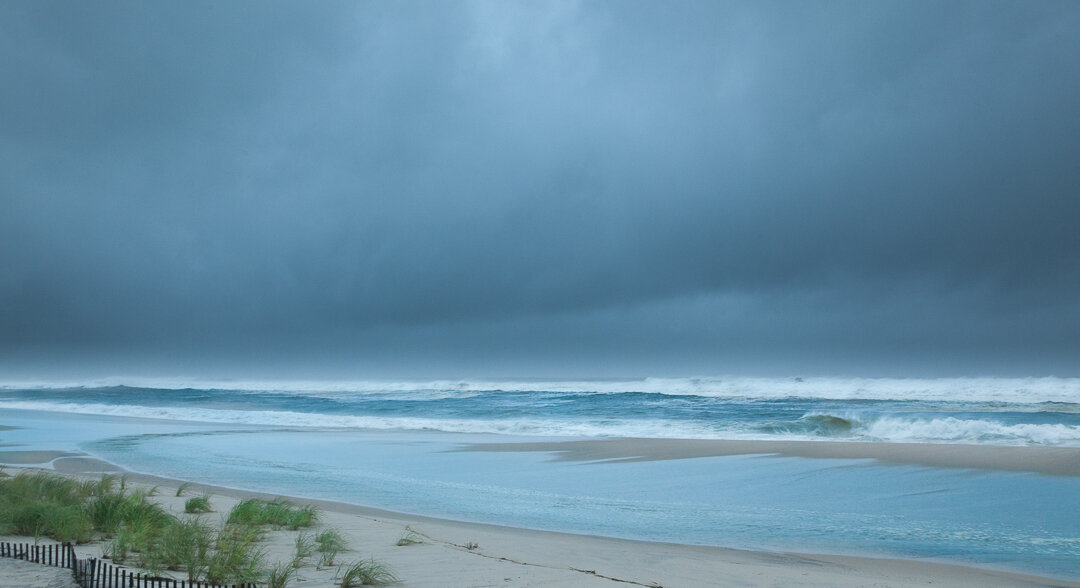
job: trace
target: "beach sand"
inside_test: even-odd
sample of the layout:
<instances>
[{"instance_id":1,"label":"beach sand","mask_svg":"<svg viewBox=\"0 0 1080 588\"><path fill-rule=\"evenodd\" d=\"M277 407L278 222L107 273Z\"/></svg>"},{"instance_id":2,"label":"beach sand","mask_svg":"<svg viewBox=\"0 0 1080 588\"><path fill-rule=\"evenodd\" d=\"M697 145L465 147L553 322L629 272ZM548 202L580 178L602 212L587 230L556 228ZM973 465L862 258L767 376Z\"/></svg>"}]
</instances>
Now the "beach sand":
<instances>
[{"instance_id":1,"label":"beach sand","mask_svg":"<svg viewBox=\"0 0 1080 588\"><path fill-rule=\"evenodd\" d=\"M0 557L0 586L14 588L78 588L70 570L17 560L5 557Z\"/></svg>"},{"instance_id":2,"label":"beach sand","mask_svg":"<svg viewBox=\"0 0 1080 588\"><path fill-rule=\"evenodd\" d=\"M390 566L401 579L400 586L415 587L552 586L556 587L625 586L697 587L702 586L1066 586L1080 587L1077 583L936 562L792 553L776 553L634 541L458 522L397 513L339 503L291 498L299 503L314 503L324 511L321 525L336 528L346 536L352 549L338 557L341 564L373 558ZM154 498L175 513L182 513L184 500L193 495L210 494L214 512L204 516L209 521L217 522L238 500L249 497L276 498L266 494L193 484L182 497L175 497L176 480L129 473L129 481L140 487L159 486ZM95 478L103 471L117 471L115 466L87 457L60 457L51 462L56 471L75 476ZM292 556L297 532L273 531L264 545L270 560L289 561ZM308 565L300 569L294 587L331 587L338 567L320 570ZM0 586L36 586L22 580L24 572L6 565L0 569ZM396 543L408 530L413 530L423 543L397 547ZM81 556L101 556L101 545L89 544L76 549ZM8 467L5 473L14 474L29 466Z\"/></svg>"}]
</instances>

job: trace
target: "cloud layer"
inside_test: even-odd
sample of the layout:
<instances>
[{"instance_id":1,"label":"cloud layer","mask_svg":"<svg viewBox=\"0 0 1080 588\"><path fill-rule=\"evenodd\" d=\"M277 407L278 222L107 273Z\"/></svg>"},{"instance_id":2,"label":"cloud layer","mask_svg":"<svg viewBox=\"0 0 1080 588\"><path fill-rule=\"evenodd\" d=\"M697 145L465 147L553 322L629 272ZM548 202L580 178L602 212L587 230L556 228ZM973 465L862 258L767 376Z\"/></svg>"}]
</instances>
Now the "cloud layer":
<instances>
[{"instance_id":1,"label":"cloud layer","mask_svg":"<svg viewBox=\"0 0 1080 588\"><path fill-rule=\"evenodd\" d=\"M39 3L0 6L0 106L6 117L0 129L0 348L7 367L63 365L79 358L135 369L139 363L182 370L308 366L314 369L471 372L722 373L732 371L997 371L1072 374L1080 345L1080 35L1080 7L1071 2L978 2L916 7L908 3L353 3L309 5L282 3Z\"/></svg>"}]
</instances>

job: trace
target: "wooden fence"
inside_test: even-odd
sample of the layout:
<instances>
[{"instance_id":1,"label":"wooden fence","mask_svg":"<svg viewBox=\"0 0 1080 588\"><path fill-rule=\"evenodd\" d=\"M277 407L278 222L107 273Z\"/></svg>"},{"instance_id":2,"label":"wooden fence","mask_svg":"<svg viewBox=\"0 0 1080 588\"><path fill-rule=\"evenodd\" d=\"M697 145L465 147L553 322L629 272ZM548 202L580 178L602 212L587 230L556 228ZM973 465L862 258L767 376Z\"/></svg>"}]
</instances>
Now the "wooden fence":
<instances>
[{"instance_id":1,"label":"wooden fence","mask_svg":"<svg viewBox=\"0 0 1080 588\"><path fill-rule=\"evenodd\" d=\"M53 566L74 569L76 558L73 547L70 543L45 545L36 544L0 542L0 556Z\"/></svg>"},{"instance_id":2,"label":"wooden fence","mask_svg":"<svg viewBox=\"0 0 1080 588\"><path fill-rule=\"evenodd\" d=\"M0 556L13 558L35 563L71 569L76 582L83 588L257 588L252 583L227 585L193 581L185 581L133 572L126 569L96 558L78 558L71 543L44 545L37 544L0 542Z\"/></svg>"}]
</instances>

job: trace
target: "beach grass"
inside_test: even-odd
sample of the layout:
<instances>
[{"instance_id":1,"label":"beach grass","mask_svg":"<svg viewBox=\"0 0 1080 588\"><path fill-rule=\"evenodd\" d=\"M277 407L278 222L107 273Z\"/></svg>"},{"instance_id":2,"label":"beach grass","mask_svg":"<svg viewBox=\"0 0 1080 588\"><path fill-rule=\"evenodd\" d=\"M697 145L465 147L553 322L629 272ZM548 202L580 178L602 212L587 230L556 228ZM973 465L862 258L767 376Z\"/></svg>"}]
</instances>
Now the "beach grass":
<instances>
[{"instance_id":1,"label":"beach grass","mask_svg":"<svg viewBox=\"0 0 1080 588\"><path fill-rule=\"evenodd\" d=\"M207 582L214 583L238 582L242 583L258 582L263 574L262 569L266 553L257 545L263 536L257 529L244 525L227 524L217 533L213 551L205 562L205 571L204 576Z\"/></svg>"},{"instance_id":2,"label":"beach grass","mask_svg":"<svg viewBox=\"0 0 1080 588\"><path fill-rule=\"evenodd\" d=\"M210 501L210 498L207 494L202 496L192 497L185 501L185 513L192 514L202 514L212 512Z\"/></svg>"},{"instance_id":3,"label":"beach grass","mask_svg":"<svg viewBox=\"0 0 1080 588\"><path fill-rule=\"evenodd\" d=\"M349 549L346 540L337 529L325 528L316 533L300 533L295 537L296 553L290 562L267 565L265 549L260 545L270 528L295 530L314 526L321 516L317 508L280 500L242 499L230 512L219 527L206 523L202 517L174 515L152 498L157 488L132 489L125 478L105 475L98 480L82 480L45 473L22 473L0 479L0 534L44 537L73 542L102 541L102 556L119 564L136 566L157 577L171 571L185 573L188 580L215 583L264 583L270 586L285 586L295 579L296 570L318 552L320 568L333 566L340 552ZM392 582L395 575L385 565L370 559L340 570L345 586ZM196 496L184 501L185 512L197 514L210 511L209 496Z\"/></svg>"},{"instance_id":4,"label":"beach grass","mask_svg":"<svg viewBox=\"0 0 1080 588\"><path fill-rule=\"evenodd\" d=\"M267 571L266 582L268 588L286 588L289 583L296 575L296 569L293 565L277 564Z\"/></svg>"},{"instance_id":5,"label":"beach grass","mask_svg":"<svg viewBox=\"0 0 1080 588\"><path fill-rule=\"evenodd\" d=\"M230 512L227 522L233 524L256 525L266 525L293 530L314 526L319 519L318 509L310 505L299 506L289 501L283 500L268 501L254 498L241 501Z\"/></svg>"},{"instance_id":6,"label":"beach grass","mask_svg":"<svg viewBox=\"0 0 1080 588\"><path fill-rule=\"evenodd\" d=\"M299 533L295 539L295 554L291 564L294 568L298 568L304 566L306 562L316 551L316 545L313 536L307 533Z\"/></svg>"},{"instance_id":7,"label":"beach grass","mask_svg":"<svg viewBox=\"0 0 1080 588\"><path fill-rule=\"evenodd\" d=\"M334 566L335 559L340 552L348 549L347 543L344 537L335 529L330 528L316 534L314 540L316 544L316 548L320 555L318 567L327 567Z\"/></svg>"},{"instance_id":8,"label":"beach grass","mask_svg":"<svg viewBox=\"0 0 1080 588\"><path fill-rule=\"evenodd\" d=\"M418 544L422 544L423 541L420 535L410 528L406 527L405 531L395 544L397 546L406 546Z\"/></svg>"},{"instance_id":9,"label":"beach grass","mask_svg":"<svg viewBox=\"0 0 1080 588\"><path fill-rule=\"evenodd\" d=\"M156 493L155 489L128 491L127 479L106 475L99 480L81 480L44 473L23 473L0 480L0 534L48 537L63 542L84 543L93 540L103 540L103 555L119 563L130 562L156 576L167 570L186 571L189 579L222 582L255 582L262 576L262 553L256 545L262 533L251 525L228 525L217 531L197 519L180 519L149 498Z\"/></svg>"},{"instance_id":10,"label":"beach grass","mask_svg":"<svg viewBox=\"0 0 1080 588\"><path fill-rule=\"evenodd\" d=\"M167 562L168 570L187 570L189 580L196 580L205 575L209 553L213 546L216 531L197 517L179 520L165 528L160 541L163 559Z\"/></svg>"},{"instance_id":11,"label":"beach grass","mask_svg":"<svg viewBox=\"0 0 1080 588\"><path fill-rule=\"evenodd\" d=\"M105 532L100 514L87 506L110 495L102 493L108 490L107 482L86 482L58 476L21 473L17 476L0 479L0 533L52 538L64 542L84 543L94 538L97 531Z\"/></svg>"},{"instance_id":12,"label":"beach grass","mask_svg":"<svg viewBox=\"0 0 1080 588\"><path fill-rule=\"evenodd\" d=\"M365 585L386 585L399 580L391 568L377 561L372 559L341 567L339 582L342 588L353 588Z\"/></svg>"},{"instance_id":13,"label":"beach grass","mask_svg":"<svg viewBox=\"0 0 1080 588\"><path fill-rule=\"evenodd\" d=\"M150 495L145 492L134 492L130 494L114 491L95 496L85 504L85 510L89 515L96 529L106 535L112 535L118 532L122 526L155 528L164 526L172 516L156 503L147 500Z\"/></svg>"}]
</instances>

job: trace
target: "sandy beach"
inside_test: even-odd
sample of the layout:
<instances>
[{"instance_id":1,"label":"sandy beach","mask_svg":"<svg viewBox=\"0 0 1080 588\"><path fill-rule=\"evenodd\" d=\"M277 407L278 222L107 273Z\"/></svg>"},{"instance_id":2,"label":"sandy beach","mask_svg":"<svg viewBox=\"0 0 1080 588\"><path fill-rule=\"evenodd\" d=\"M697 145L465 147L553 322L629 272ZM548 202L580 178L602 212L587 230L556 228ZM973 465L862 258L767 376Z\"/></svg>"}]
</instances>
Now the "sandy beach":
<instances>
[{"instance_id":1,"label":"sandy beach","mask_svg":"<svg viewBox=\"0 0 1080 588\"><path fill-rule=\"evenodd\" d=\"M0 585L7 587L32 588L78 588L69 570L3 557L0 560Z\"/></svg>"},{"instance_id":2,"label":"sandy beach","mask_svg":"<svg viewBox=\"0 0 1080 588\"><path fill-rule=\"evenodd\" d=\"M346 536L352 549L340 557L342 564L371 558L389 565L400 579L400 585L413 587L550 586L656 586L673 587L718 586L1075 586L1079 584L1026 575L935 562L794 553L776 553L634 541L450 521L290 496L295 502L316 504L323 512L321 525L336 528ZM179 481L138 474L127 474L136 487L159 488L153 499L182 517L185 498L198 494L210 494L214 512L203 516L215 522L237 502L247 497L276 498L269 494L194 484L180 497L175 496ZM117 467L88 457L7 454L4 460L30 462L39 458L52 458L50 462L34 466L27 464L5 467L7 474L44 467L69 476L96 478L103 472L117 472ZM0 569L0 586L53 586L44 568L37 572L20 563L4 562ZM289 561L297 532L275 531L268 534L264 547L270 561ZM332 587L338 567L323 569L307 566L300 569L294 586ZM100 557L100 544L86 544L76 549L81 556ZM410 529L422 543L397 547L396 543ZM26 540L7 537L0 540Z\"/></svg>"}]
</instances>

